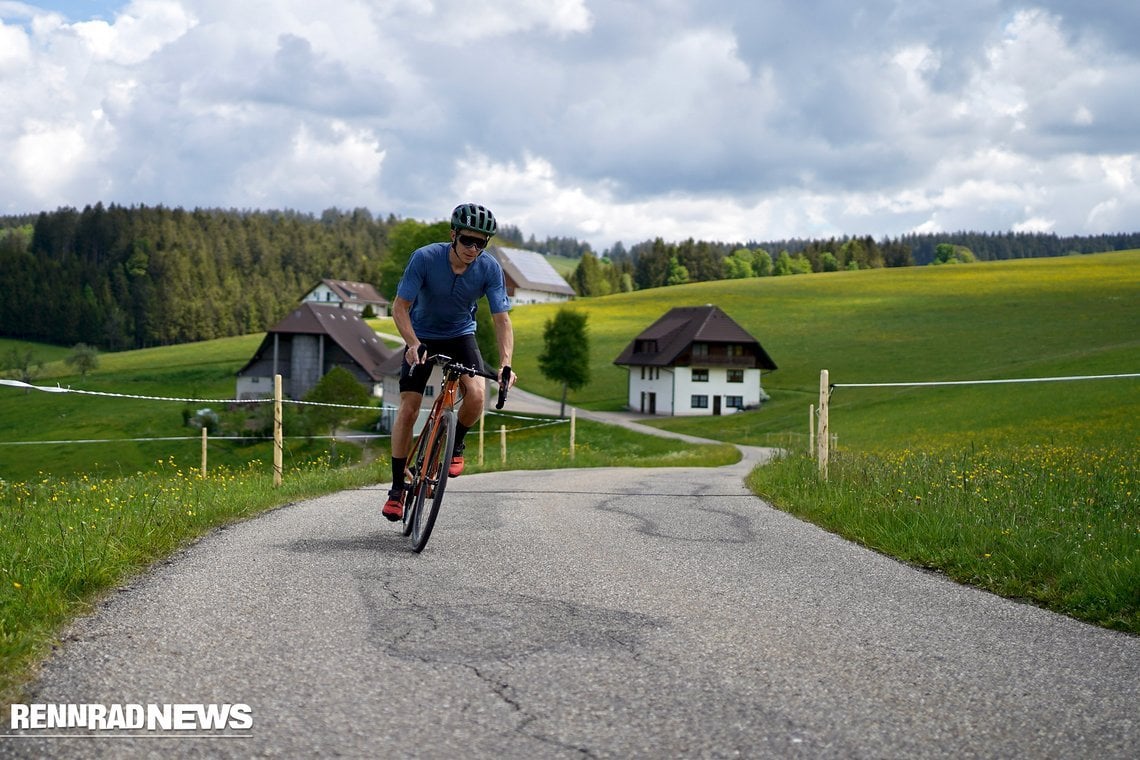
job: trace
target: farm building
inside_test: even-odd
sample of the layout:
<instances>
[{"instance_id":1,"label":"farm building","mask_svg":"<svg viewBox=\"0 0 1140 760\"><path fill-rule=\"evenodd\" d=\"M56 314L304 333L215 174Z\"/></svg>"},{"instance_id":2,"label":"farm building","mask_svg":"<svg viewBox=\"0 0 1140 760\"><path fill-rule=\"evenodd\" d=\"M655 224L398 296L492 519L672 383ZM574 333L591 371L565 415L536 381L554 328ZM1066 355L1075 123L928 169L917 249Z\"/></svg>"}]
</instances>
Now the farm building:
<instances>
[{"instance_id":1,"label":"farm building","mask_svg":"<svg viewBox=\"0 0 1140 760\"><path fill-rule=\"evenodd\" d=\"M273 378L276 373L282 375L284 397L300 399L334 367L340 366L349 371L375 395L380 395L383 382L382 365L398 352L388 348L376 333L355 310L305 301L269 330L253 357L237 372L237 399L265 398L273 395Z\"/></svg>"},{"instance_id":2,"label":"farm building","mask_svg":"<svg viewBox=\"0 0 1140 760\"><path fill-rule=\"evenodd\" d=\"M325 305L330 305L352 310L363 314L370 305L374 316L388 316L390 312L390 303L371 284L331 279L323 279L318 283L302 298L302 302L310 302Z\"/></svg>"},{"instance_id":3,"label":"farm building","mask_svg":"<svg viewBox=\"0 0 1140 760\"><path fill-rule=\"evenodd\" d=\"M769 397L762 389L761 374L778 368L758 341L717 306L707 305L698 307L678 307L672 309L634 338L613 363L629 368L628 403L630 410L651 415L718 415L758 406Z\"/></svg>"},{"instance_id":4,"label":"farm building","mask_svg":"<svg viewBox=\"0 0 1140 760\"><path fill-rule=\"evenodd\" d=\"M491 245L487 248L502 266L508 298L511 306L538 303L569 301L575 296L575 292L542 254L525 250Z\"/></svg>"}]
</instances>

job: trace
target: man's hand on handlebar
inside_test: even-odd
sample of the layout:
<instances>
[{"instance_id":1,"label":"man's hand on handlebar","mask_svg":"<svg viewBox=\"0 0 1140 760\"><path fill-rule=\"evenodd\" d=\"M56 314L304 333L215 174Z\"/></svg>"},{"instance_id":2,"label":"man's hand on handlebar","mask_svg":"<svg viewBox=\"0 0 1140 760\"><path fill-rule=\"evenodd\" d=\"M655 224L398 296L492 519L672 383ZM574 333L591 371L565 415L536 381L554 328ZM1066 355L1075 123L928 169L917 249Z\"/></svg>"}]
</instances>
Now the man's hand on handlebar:
<instances>
[{"instance_id":1,"label":"man's hand on handlebar","mask_svg":"<svg viewBox=\"0 0 1140 760\"><path fill-rule=\"evenodd\" d=\"M407 346L404 353L404 360L411 366L415 366L424 363L427 358L427 347L422 344L417 344L414 346Z\"/></svg>"},{"instance_id":2,"label":"man's hand on handlebar","mask_svg":"<svg viewBox=\"0 0 1140 760\"><path fill-rule=\"evenodd\" d=\"M517 373L513 372L512 368L509 364L501 368L496 379L500 386L504 384L504 379L506 379L508 388L513 387L517 381Z\"/></svg>"}]
</instances>

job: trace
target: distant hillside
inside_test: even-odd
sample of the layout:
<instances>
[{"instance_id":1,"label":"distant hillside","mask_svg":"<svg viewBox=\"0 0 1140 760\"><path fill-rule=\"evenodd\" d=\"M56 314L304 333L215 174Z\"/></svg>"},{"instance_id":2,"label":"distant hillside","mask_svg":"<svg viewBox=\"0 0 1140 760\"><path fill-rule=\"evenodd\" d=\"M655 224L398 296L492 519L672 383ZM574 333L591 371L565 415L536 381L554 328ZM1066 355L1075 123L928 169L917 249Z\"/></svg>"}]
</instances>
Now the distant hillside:
<instances>
[{"instance_id":1,"label":"distant hillside","mask_svg":"<svg viewBox=\"0 0 1140 760\"><path fill-rule=\"evenodd\" d=\"M818 401L819 370L827 368L836 383L953 380L1140 372L1140 250L1131 252L956 266L846 272L696 284L584 300L566 305L534 305L517 308L512 315L517 335L515 362L524 389L558 399L562 390L538 370L545 323L562 307L585 312L590 341L590 384L569 396L573 406L620 410L626 401L627 371L612 362L635 335L673 306L717 304L758 339L780 368L763 378L771 400L760 410L714 418L665 418L657 424L711 438L776 446L788 435L806 437L809 406ZM907 448L948 439L984 442L995 437L1068 442L1079 440L1117 444L1140 437L1140 385L1134 380L926 389L836 390L832 396L832 424L841 446ZM198 442L164 443L163 437L188 435L182 417L202 404L140 402L129 399L32 392L0 386L0 426L9 441L149 437L158 442L132 444L116 451L101 445L0 446L0 478L11 477L13 462L21 462L21 474L50 462L53 471L148 467L176 451L181 462L196 460ZM252 335L101 355L100 367L82 378L62 361L65 349L29 347L45 365L35 384L164 397L214 399L233 398L236 371L249 359L263 335ZM254 457L257 447L227 446L228 457ZM0 341L0 351L28 345Z\"/></svg>"},{"instance_id":2,"label":"distant hillside","mask_svg":"<svg viewBox=\"0 0 1140 760\"><path fill-rule=\"evenodd\" d=\"M64 208L35 215L0 217L0 336L70 346L82 342L107 351L180 344L263 331L282 317L319 279L330 277L371 283L390 294L412 249L406 242L446 237L447 223L375 218L366 210L329 210L318 216L290 212L95 205L80 210ZM582 297L673 285L841 270L901 267L929 263L945 245L960 259L1013 259L1071 254L1140 246L1140 234L1073 238L1021 233L924 235L878 240L867 237L751 243L652 240L625 247L618 242L600 259L587 246L569 238L526 239L518 229L504 224L500 239L544 254Z\"/></svg>"},{"instance_id":3,"label":"distant hillside","mask_svg":"<svg viewBox=\"0 0 1140 760\"><path fill-rule=\"evenodd\" d=\"M716 304L757 338L780 368L763 379L772 400L762 411L718 419L713 436L731 439L745 424L755 432L806 431L808 406L817 401L820 369L827 368L836 383L953 380L1137 372L1140 366L1140 251L1127 252L951 266L872 270L703 283L641 291L579 301L569 306L587 314L591 348L591 383L570 396L571 403L595 409L620 409L626 403L627 371L611 363L634 336L673 306ZM939 428L942 415L958 429L982 431L1025 421L1033 430L1062 429L1100 418L1134 414L1131 431L1140 424L1140 394L1135 380L1121 383L1045 384L1034 386L992 386L981 391L844 391L835 395L837 427L858 440L903 442L927 427ZM536 358L542 350L544 324L561 306L535 304L512 314L517 336L515 364L526 389L554 397L561 389L540 375ZM706 427L708 422L674 420L669 427ZM907 405L889 409L881 406L885 398L907 399ZM1000 399L990 415L983 406Z\"/></svg>"}]
</instances>

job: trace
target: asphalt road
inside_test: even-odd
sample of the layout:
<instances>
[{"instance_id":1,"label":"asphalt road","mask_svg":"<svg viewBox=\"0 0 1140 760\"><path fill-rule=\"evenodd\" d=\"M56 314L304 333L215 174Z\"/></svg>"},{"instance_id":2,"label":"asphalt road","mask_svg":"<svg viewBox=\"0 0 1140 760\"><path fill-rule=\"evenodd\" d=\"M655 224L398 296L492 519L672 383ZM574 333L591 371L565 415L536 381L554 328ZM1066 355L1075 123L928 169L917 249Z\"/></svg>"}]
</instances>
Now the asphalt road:
<instances>
[{"instance_id":1,"label":"asphalt road","mask_svg":"<svg viewBox=\"0 0 1140 760\"><path fill-rule=\"evenodd\" d=\"M761 452L751 449L740 465L716 469L612 469L467 475L453 481L437 529L423 555L413 554L399 531L378 516L385 487L349 491L296 504L215 533L116 594L74 627L35 688L32 702L113 704L244 703L253 709L253 728L222 739L149 734L142 738L0 738L3 757L478 757L1135 758L1140 747L1140 641L958 585L867 551L768 507L745 490L741 479Z\"/></svg>"}]
</instances>

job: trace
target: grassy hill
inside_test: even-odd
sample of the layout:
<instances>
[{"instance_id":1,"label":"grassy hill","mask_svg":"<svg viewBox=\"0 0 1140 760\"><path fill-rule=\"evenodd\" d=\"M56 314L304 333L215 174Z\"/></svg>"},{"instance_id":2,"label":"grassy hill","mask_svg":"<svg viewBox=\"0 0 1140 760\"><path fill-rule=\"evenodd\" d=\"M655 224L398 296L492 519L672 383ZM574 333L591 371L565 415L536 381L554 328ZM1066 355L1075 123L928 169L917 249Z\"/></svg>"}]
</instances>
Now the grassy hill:
<instances>
[{"instance_id":1,"label":"grassy hill","mask_svg":"<svg viewBox=\"0 0 1140 760\"><path fill-rule=\"evenodd\" d=\"M833 383L896 382L1103 374L1140 371L1140 251L956 266L879 270L702 283L584 300L572 305L589 315L592 383L570 397L573 404L595 409L621 409L626 401L627 372L611 363L630 340L672 306L715 303L758 338L780 367L763 381L773 400L760 410L717 418L670 418L655 422L663 427L719 439L751 443L785 443L792 434L806 439L809 406L818 400L819 370L827 367ZM1108 441L1135 440L1140 426L1140 395L1136 379L928 389L836 389L832 397L832 429L842 446L862 448L908 448L950 441L999 439ZM104 392L203 399L203 403L156 402L35 392L0 387L0 430L8 441L192 436L182 423L183 411L234 396L234 372L253 354L261 334L192 344L102 355L99 369L82 379L61 361L67 349L40 347L48 365L36 384L69 386ZM183 462L197 460L199 444L190 442L0 446L0 478L27 478L38 472L131 472L148 468L173 453ZM557 398L561 389L541 376L536 360L543 347L543 327L561 306L536 305L519 308L511 315L517 332L515 365L526 389ZM221 463L234 464L265 454L258 446L223 447ZM15 344L0 343L0 354Z\"/></svg>"},{"instance_id":2,"label":"grassy hill","mask_svg":"<svg viewBox=\"0 0 1140 760\"><path fill-rule=\"evenodd\" d=\"M592 383L570 397L575 404L594 409L620 409L626 402L627 372L611 362L636 334L673 306L716 304L758 338L780 368L763 379L772 401L761 410L724 417L711 424L707 418L674 418L660 423L661 427L728 440L764 443L773 433L807 432L809 405L818 402L819 370L828 368L832 383L910 382L1104 374L1140 371L1140 251L952 266L876 270L715 282L635 292L574 303L589 316ZM1140 412L1137 379L1071 383L924 389L837 389L832 396L832 427L842 445L862 447L906 447L957 436L1135 436ZM560 306L542 305L518 309L512 316L517 334L516 365L527 389L553 397L560 389L540 376L537 364L544 324Z\"/></svg>"}]
</instances>

